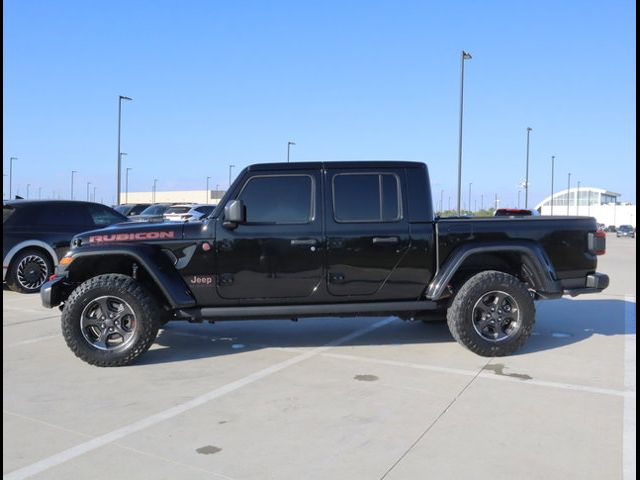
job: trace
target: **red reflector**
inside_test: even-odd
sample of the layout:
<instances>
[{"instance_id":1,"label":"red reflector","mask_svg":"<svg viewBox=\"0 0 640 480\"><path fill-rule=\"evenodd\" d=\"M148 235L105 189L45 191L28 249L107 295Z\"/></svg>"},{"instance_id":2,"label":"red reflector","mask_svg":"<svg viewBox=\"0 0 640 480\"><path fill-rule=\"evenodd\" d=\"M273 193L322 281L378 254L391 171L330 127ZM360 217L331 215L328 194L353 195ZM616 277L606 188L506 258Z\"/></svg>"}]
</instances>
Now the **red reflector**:
<instances>
[{"instance_id":1,"label":"red reflector","mask_svg":"<svg viewBox=\"0 0 640 480\"><path fill-rule=\"evenodd\" d=\"M50 275L48 279L50 281L54 280L56 278L56 274L52 274L54 275Z\"/></svg>"}]
</instances>

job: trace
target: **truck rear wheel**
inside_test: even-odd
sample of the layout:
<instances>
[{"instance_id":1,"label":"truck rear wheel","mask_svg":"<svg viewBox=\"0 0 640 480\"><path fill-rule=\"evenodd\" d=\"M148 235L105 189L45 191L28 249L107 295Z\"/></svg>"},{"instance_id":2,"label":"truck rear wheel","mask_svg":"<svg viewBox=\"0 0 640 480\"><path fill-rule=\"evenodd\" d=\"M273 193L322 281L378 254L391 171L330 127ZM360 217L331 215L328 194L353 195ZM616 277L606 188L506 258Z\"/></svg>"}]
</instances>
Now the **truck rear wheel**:
<instances>
[{"instance_id":1,"label":"truck rear wheel","mask_svg":"<svg viewBox=\"0 0 640 480\"><path fill-rule=\"evenodd\" d=\"M531 334L535 321L535 308L533 300L524 284L514 276L498 271L484 271L468 279L457 293L447 313L447 322L454 339L473 352L486 357L510 355L522 346Z\"/></svg>"},{"instance_id":2,"label":"truck rear wheel","mask_svg":"<svg viewBox=\"0 0 640 480\"><path fill-rule=\"evenodd\" d=\"M90 364L103 367L122 366L130 364L149 348L155 339L163 316L158 304L149 292L138 282L132 278L121 274L107 274L94 277L84 282L72 292L64 306L61 321L63 335L68 346L77 357Z\"/></svg>"}]
</instances>

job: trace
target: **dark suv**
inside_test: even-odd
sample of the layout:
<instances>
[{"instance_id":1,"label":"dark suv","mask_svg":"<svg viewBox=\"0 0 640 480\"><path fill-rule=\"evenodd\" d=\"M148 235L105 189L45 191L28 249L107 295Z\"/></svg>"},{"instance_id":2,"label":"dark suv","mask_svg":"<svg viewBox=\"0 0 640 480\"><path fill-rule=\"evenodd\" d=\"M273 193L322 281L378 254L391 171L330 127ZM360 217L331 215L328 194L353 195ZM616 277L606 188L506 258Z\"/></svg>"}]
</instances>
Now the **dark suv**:
<instances>
[{"instance_id":1,"label":"dark suv","mask_svg":"<svg viewBox=\"0 0 640 480\"><path fill-rule=\"evenodd\" d=\"M38 292L40 287L53 272L54 267L67 251L73 236L84 231L100 228L127 221L127 218L109 207L95 203L72 201L27 201L18 200L5 202L3 206L3 279L11 290L24 293Z\"/></svg>"},{"instance_id":2,"label":"dark suv","mask_svg":"<svg viewBox=\"0 0 640 480\"><path fill-rule=\"evenodd\" d=\"M635 230L633 226L629 225L622 225L616 229L616 236L619 237L626 237L635 238Z\"/></svg>"}]
</instances>

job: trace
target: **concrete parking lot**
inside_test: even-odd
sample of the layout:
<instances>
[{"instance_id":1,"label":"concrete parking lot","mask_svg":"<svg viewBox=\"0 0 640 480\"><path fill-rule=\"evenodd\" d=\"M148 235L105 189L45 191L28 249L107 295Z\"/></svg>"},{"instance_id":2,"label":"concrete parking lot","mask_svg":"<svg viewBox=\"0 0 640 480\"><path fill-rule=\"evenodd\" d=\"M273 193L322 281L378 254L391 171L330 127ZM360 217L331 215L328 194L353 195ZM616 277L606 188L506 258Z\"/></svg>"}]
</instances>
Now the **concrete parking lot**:
<instances>
[{"instance_id":1,"label":"concrete parking lot","mask_svg":"<svg viewBox=\"0 0 640 480\"><path fill-rule=\"evenodd\" d=\"M428 478L535 479L598 479L635 478L635 340L636 240L608 236L608 253L600 259L599 270L611 276L611 286L605 293L538 303L537 327L525 348L513 357L487 359L472 354L452 340L445 324L407 323L394 318L308 319L299 322L279 321L223 322L199 325L174 322L161 331L154 346L134 366L106 369L89 366L73 356L61 337L58 311L40 308L39 297L3 291L3 472L5 478L152 479L424 479Z\"/></svg>"}]
</instances>

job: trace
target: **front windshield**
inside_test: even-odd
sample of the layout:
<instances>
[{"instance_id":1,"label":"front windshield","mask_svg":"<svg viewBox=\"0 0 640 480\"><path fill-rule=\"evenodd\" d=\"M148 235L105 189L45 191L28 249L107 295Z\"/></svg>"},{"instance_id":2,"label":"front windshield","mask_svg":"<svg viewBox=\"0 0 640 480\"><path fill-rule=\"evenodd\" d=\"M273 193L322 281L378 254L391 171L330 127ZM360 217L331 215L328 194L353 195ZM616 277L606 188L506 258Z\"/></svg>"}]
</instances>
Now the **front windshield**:
<instances>
[{"instance_id":1,"label":"front windshield","mask_svg":"<svg viewBox=\"0 0 640 480\"><path fill-rule=\"evenodd\" d=\"M147 208L141 212L141 215L159 215L164 213L169 207L169 205L152 205Z\"/></svg>"},{"instance_id":2,"label":"front windshield","mask_svg":"<svg viewBox=\"0 0 640 480\"><path fill-rule=\"evenodd\" d=\"M169 214L179 214L186 213L192 208L188 206L181 206L179 207L171 207L167 209L164 213Z\"/></svg>"},{"instance_id":3,"label":"front windshield","mask_svg":"<svg viewBox=\"0 0 640 480\"><path fill-rule=\"evenodd\" d=\"M113 207L117 212L123 214L125 216L129 208L129 206L125 205L120 205Z\"/></svg>"}]
</instances>

